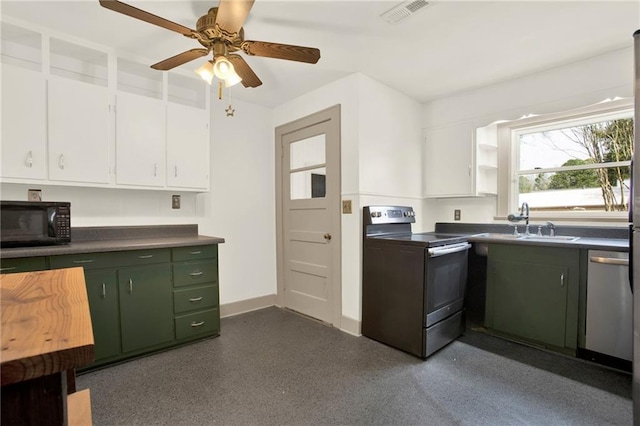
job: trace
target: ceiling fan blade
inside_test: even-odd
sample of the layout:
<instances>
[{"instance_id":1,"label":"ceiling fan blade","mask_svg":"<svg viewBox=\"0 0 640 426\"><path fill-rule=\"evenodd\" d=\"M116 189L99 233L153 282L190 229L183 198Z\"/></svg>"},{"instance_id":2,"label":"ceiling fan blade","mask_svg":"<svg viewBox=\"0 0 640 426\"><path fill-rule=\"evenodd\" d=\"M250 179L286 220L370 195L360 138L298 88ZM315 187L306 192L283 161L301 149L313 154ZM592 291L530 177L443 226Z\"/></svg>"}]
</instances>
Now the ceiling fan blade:
<instances>
[{"instance_id":1,"label":"ceiling fan blade","mask_svg":"<svg viewBox=\"0 0 640 426\"><path fill-rule=\"evenodd\" d=\"M317 63L320 58L320 49L314 48L258 41L251 41L249 40L242 43L242 50L249 55L253 55L265 57L289 60L314 64Z\"/></svg>"},{"instance_id":2,"label":"ceiling fan blade","mask_svg":"<svg viewBox=\"0 0 640 426\"><path fill-rule=\"evenodd\" d=\"M166 71L183 64L198 58L205 56L209 53L209 49L200 48L196 49L192 49L181 53L170 58L166 59L151 66L151 68L158 70Z\"/></svg>"},{"instance_id":3,"label":"ceiling fan blade","mask_svg":"<svg viewBox=\"0 0 640 426\"><path fill-rule=\"evenodd\" d=\"M239 32L247 17L253 5L254 0L220 0L216 19L216 23L221 29L230 34Z\"/></svg>"},{"instance_id":4,"label":"ceiling fan blade","mask_svg":"<svg viewBox=\"0 0 640 426\"><path fill-rule=\"evenodd\" d=\"M184 26L160 17L117 0L99 0L100 5L106 8L132 17L179 33L191 37L196 31Z\"/></svg>"},{"instance_id":5,"label":"ceiling fan blade","mask_svg":"<svg viewBox=\"0 0 640 426\"><path fill-rule=\"evenodd\" d=\"M227 55L228 60L232 63L236 72L242 79L242 83L244 87L257 87L263 84L261 81L241 56L233 54Z\"/></svg>"}]
</instances>

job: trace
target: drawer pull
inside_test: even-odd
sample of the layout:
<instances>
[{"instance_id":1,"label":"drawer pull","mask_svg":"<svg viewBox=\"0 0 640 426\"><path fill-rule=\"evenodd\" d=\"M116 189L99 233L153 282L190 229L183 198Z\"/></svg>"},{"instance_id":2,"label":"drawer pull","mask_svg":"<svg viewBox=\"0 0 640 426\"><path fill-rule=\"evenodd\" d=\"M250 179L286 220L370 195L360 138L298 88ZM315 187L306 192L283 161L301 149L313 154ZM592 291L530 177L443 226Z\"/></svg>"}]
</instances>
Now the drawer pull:
<instances>
[{"instance_id":1,"label":"drawer pull","mask_svg":"<svg viewBox=\"0 0 640 426\"><path fill-rule=\"evenodd\" d=\"M95 262L95 260L93 259L87 259L83 260L74 260L73 263L78 264L86 264Z\"/></svg>"},{"instance_id":2,"label":"drawer pull","mask_svg":"<svg viewBox=\"0 0 640 426\"><path fill-rule=\"evenodd\" d=\"M189 253L192 255L198 255L202 253L201 251L193 251Z\"/></svg>"},{"instance_id":3,"label":"drawer pull","mask_svg":"<svg viewBox=\"0 0 640 426\"><path fill-rule=\"evenodd\" d=\"M193 328L199 327L205 324L205 321L200 321L202 322L193 322L191 323L191 327L195 327Z\"/></svg>"},{"instance_id":4,"label":"drawer pull","mask_svg":"<svg viewBox=\"0 0 640 426\"><path fill-rule=\"evenodd\" d=\"M131 277L129 280L129 293L132 294L133 288L133 283Z\"/></svg>"},{"instance_id":5,"label":"drawer pull","mask_svg":"<svg viewBox=\"0 0 640 426\"><path fill-rule=\"evenodd\" d=\"M138 259L149 259L153 257L152 253L151 255L142 255L138 256Z\"/></svg>"},{"instance_id":6,"label":"drawer pull","mask_svg":"<svg viewBox=\"0 0 640 426\"><path fill-rule=\"evenodd\" d=\"M102 293L101 297L104 298L106 298L106 288L105 283L102 283Z\"/></svg>"},{"instance_id":7,"label":"drawer pull","mask_svg":"<svg viewBox=\"0 0 640 426\"><path fill-rule=\"evenodd\" d=\"M16 269L15 265L14 267L8 267L0 268L0 272L5 271L9 271L14 270Z\"/></svg>"},{"instance_id":8,"label":"drawer pull","mask_svg":"<svg viewBox=\"0 0 640 426\"><path fill-rule=\"evenodd\" d=\"M204 298L202 296L200 297L194 298L190 298L189 301L193 303L195 303L200 301Z\"/></svg>"},{"instance_id":9,"label":"drawer pull","mask_svg":"<svg viewBox=\"0 0 640 426\"><path fill-rule=\"evenodd\" d=\"M199 272L193 272L189 274L189 275L193 277L197 277L203 275L203 272L201 271L197 271Z\"/></svg>"}]
</instances>

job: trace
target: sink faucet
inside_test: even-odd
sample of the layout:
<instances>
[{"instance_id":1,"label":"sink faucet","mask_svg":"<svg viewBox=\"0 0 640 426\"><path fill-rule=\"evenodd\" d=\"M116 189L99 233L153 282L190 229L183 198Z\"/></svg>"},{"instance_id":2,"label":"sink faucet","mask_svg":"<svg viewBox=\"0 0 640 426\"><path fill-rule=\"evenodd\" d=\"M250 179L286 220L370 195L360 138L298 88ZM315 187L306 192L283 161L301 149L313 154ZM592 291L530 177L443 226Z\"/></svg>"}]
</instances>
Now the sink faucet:
<instances>
[{"instance_id":1,"label":"sink faucet","mask_svg":"<svg viewBox=\"0 0 640 426\"><path fill-rule=\"evenodd\" d=\"M550 232L549 236L555 236L555 224L553 222L549 221L548 220L546 224L548 228L549 226Z\"/></svg>"},{"instance_id":2,"label":"sink faucet","mask_svg":"<svg viewBox=\"0 0 640 426\"><path fill-rule=\"evenodd\" d=\"M523 203L520 209L520 214L516 215L510 213L507 218L511 222L518 222L524 219L526 224L525 231L525 235L530 235L529 228L529 219L530 211L529 206L527 202L523 202ZM516 231L517 233L517 226Z\"/></svg>"},{"instance_id":3,"label":"sink faucet","mask_svg":"<svg viewBox=\"0 0 640 426\"><path fill-rule=\"evenodd\" d=\"M530 211L529 206L527 202L523 202L520 211L520 218L526 220L526 224L528 227L529 223L529 219ZM525 213L526 210L526 215Z\"/></svg>"}]
</instances>

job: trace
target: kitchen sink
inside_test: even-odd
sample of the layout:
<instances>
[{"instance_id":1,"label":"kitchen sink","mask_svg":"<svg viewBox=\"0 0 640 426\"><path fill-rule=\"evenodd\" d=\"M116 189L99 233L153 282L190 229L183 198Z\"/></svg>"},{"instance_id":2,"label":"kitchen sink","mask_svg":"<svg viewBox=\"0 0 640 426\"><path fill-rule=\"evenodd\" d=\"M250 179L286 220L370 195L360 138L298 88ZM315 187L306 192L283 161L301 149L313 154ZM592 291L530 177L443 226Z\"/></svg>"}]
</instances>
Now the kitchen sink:
<instances>
[{"instance_id":1,"label":"kitchen sink","mask_svg":"<svg viewBox=\"0 0 640 426\"><path fill-rule=\"evenodd\" d=\"M506 233L482 233L474 235L474 237L478 237L490 239L511 240L523 240L543 242L553 241L566 242L572 242L577 240L581 237L569 236L561 236L537 235L533 234L529 235L523 235L521 234L517 235Z\"/></svg>"},{"instance_id":2,"label":"kitchen sink","mask_svg":"<svg viewBox=\"0 0 640 426\"><path fill-rule=\"evenodd\" d=\"M577 240L581 237L569 236L560 236L538 235L521 235L518 239L533 241L557 241L572 242Z\"/></svg>"},{"instance_id":3,"label":"kitchen sink","mask_svg":"<svg viewBox=\"0 0 640 426\"><path fill-rule=\"evenodd\" d=\"M478 234L474 235L474 237L478 237L494 239L511 239L511 240L520 238L521 236L522 235L518 235L503 233L480 233L482 234Z\"/></svg>"}]
</instances>

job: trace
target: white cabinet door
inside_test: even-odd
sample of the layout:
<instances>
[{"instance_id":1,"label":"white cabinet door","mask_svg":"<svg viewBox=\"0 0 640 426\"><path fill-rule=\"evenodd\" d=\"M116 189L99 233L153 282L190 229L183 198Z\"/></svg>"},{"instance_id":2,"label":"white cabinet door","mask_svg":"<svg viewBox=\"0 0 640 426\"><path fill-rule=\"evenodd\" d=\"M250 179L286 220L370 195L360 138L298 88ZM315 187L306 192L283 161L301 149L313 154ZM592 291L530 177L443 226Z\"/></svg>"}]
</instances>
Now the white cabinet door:
<instances>
[{"instance_id":1,"label":"white cabinet door","mask_svg":"<svg viewBox=\"0 0 640 426\"><path fill-rule=\"evenodd\" d=\"M2 65L2 81L1 150L1 176L7 178L46 179L46 86L44 76L40 73L21 68L8 65Z\"/></svg>"},{"instance_id":2,"label":"white cabinet door","mask_svg":"<svg viewBox=\"0 0 640 426\"><path fill-rule=\"evenodd\" d=\"M49 179L53 181L61 181L91 183L110 183L109 152L109 101L107 88L68 79L51 77L48 86Z\"/></svg>"},{"instance_id":3,"label":"white cabinet door","mask_svg":"<svg viewBox=\"0 0 640 426\"><path fill-rule=\"evenodd\" d=\"M450 197L475 195L474 184L473 150L474 144L474 131L471 123L457 124L431 128L425 131L425 167L424 171L425 195L429 197Z\"/></svg>"},{"instance_id":4,"label":"white cabinet door","mask_svg":"<svg viewBox=\"0 0 640 426\"><path fill-rule=\"evenodd\" d=\"M117 184L159 187L165 186L166 156L166 113L165 104L160 100L127 93L118 93L116 109L116 156L117 160L116 179Z\"/></svg>"},{"instance_id":5,"label":"white cabinet door","mask_svg":"<svg viewBox=\"0 0 640 426\"><path fill-rule=\"evenodd\" d=\"M210 162L209 155L209 130L208 126L209 118L207 111L201 109L171 103L167 104L167 185L173 187L199 189L209 189L209 166Z\"/></svg>"}]
</instances>

